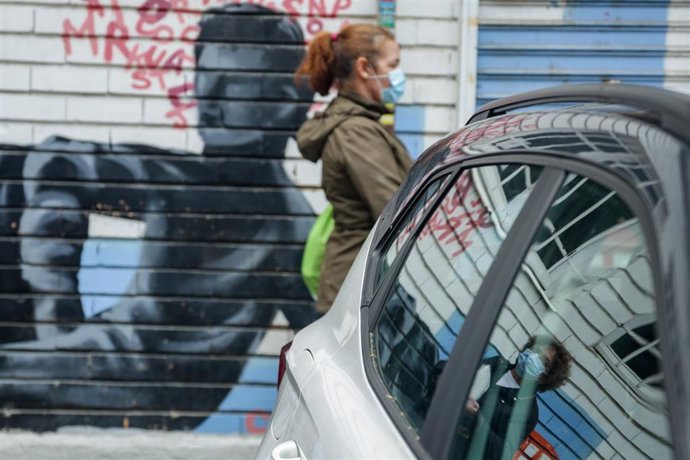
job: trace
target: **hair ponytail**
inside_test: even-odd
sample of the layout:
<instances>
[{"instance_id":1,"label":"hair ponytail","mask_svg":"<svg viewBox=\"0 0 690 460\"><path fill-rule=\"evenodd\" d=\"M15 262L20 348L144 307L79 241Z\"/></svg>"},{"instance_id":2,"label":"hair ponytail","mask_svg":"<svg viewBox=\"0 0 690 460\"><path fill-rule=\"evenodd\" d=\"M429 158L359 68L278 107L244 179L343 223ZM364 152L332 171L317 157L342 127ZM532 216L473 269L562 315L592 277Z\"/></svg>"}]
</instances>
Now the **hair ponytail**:
<instances>
[{"instance_id":1,"label":"hair ponytail","mask_svg":"<svg viewBox=\"0 0 690 460\"><path fill-rule=\"evenodd\" d=\"M332 36L329 32L323 31L315 35L309 44L307 52L295 74L295 80L296 84L300 84L303 76L309 76L309 84L312 89L322 95L327 95L335 79L334 72L335 56Z\"/></svg>"},{"instance_id":2,"label":"hair ponytail","mask_svg":"<svg viewBox=\"0 0 690 460\"><path fill-rule=\"evenodd\" d=\"M357 58L364 56L373 64L377 63L379 52L386 40L395 40L394 35L389 31L379 26L368 24L353 24L344 28L336 35L323 31L315 35L310 43L306 54L295 74L295 83L300 84L303 76L309 76L309 84L312 89L322 95L326 95L329 91L334 82L341 83L350 78Z\"/></svg>"}]
</instances>

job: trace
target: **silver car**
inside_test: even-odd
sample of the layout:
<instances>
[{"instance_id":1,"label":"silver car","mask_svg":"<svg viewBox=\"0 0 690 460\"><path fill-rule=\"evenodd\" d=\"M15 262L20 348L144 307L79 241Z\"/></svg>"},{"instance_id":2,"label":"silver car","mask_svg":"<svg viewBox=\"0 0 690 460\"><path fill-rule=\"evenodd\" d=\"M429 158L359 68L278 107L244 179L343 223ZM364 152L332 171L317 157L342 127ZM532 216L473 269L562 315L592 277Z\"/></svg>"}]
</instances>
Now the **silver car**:
<instances>
[{"instance_id":1,"label":"silver car","mask_svg":"<svg viewBox=\"0 0 690 460\"><path fill-rule=\"evenodd\" d=\"M481 108L464 128L436 143L423 154L377 223L356 260L332 308L324 317L299 332L281 354L279 395L257 459L383 458L483 459L690 458L690 236L690 97L658 89L623 85L578 85L557 87L500 100Z\"/></svg>"}]
</instances>

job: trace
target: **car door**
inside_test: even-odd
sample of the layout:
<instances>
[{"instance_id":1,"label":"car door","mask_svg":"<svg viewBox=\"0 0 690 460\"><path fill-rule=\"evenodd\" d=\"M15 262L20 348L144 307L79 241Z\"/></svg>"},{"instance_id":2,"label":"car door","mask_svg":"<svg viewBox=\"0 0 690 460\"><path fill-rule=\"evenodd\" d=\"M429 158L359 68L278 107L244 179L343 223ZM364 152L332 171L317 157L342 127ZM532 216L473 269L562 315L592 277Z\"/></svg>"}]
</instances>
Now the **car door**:
<instances>
[{"instance_id":1,"label":"car door","mask_svg":"<svg viewBox=\"0 0 690 460\"><path fill-rule=\"evenodd\" d=\"M612 458L672 458L673 450L670 434L669 398L664 385L666 340L659 319L664 307L650 207L628 182L594 163L514 151L507 155L471 159L449 168L434 202L415 206L379 246L373 260L379 274L371 307L364 310L369 324L365 362L369 380L393 419L419 458Z\"/></svg>"},{"instance_id":2,"label":"car door","mask_svg":"<svg viewBox=\"0 0 690 460\"><path fill-rule=\"evenodd\" d=\"M515 165L513 159L507 157L504 163L466 164L464 168L452 167L438 173L422 191L377 250L372 264L372 278L378 283L372 304L367 340L367 350L372 350L374 358L364 357L371 382L402 432L410 435L412 447L418 455L425 455L426 450L420 447L417 438L421 435L437 381L458 337L475 296L514 222L531 194L535 192L543 167Z\"/></svg>"}]
</instances>

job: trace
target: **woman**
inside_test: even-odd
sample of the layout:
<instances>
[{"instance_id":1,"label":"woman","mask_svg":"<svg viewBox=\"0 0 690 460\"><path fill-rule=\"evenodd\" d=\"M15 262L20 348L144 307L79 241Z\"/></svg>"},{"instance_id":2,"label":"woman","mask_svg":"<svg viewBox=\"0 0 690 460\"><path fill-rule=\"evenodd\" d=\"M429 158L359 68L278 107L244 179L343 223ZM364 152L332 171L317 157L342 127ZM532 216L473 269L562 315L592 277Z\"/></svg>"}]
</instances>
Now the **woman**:
<instances>
[{"instance_id":1,"label":"woman","mask_svg":"<svg viewBox=\"0 0 690 460\"><path fill-rule=\"evenodd\" d=\"M400 67L400 47L392 33L380 27L366 24L355 24L345 28L335 36L323 31L316 35L310 44L306 55L296 74L297 80L306 75L313 90L325 96L334 84L339 94L324 112L305 122L296 135L301 154L312 161L322 160L322 184L327 198L333 206L335 228L328 241L322 266L316 311L323 313L329 309L347 273L372 226L407 174L412 162L401 141L379 123L379 118L388 111L383 103L396 103L404 89L405 77Z\"/></svg>"}]
</instances>

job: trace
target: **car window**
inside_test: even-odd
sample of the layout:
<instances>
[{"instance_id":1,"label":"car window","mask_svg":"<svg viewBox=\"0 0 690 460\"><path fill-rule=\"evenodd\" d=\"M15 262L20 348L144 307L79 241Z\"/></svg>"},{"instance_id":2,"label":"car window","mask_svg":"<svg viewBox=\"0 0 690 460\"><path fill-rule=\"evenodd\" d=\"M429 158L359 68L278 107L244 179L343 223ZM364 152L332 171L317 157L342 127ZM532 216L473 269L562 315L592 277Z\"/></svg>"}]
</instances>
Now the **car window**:
<instances>
[{"instance_id":1,"label":"car window","mask_svg":"<svg viewBox=\"0 0 690 460\"><path fill-rule=\"evenodd\" d=\"M659 342L656 330L656 313L652 266L639 221L616 193L588 179L572 174L567 176L523 262L495 324L463 409L450 459L574 458L671 458L671 448Z\"/></svg>"},{"instance_id":2,"label":"car window","mask_svg":"<svg viewBox=\"0 0 690 460\"><path fill-rule=\"evenodd\" d=\"M420 222L425 212L430 206L448 180L447 175L433 181L415 201L411 209L402 220L393 236L386 245L384 250L382 251L383 255L379 261L376 275L375 284L378 285L380 281L389 270L401 249L409 239L414 230Z\"/></svg>"},{"instance_id":3,"label":"car window","mask_svg":"<svg viewBox=\"0 0 690 460\"><path fill-rule=\"evenodd\" d=\"M386 296L372 331L375 350L375 365L390 395L404 415L417 430L421 429L443 363L450 353L476 293L507 233L538 178L540 169L527 166L503 166L488 166L461 171L425 224L414 234L415 240L389 291L379 293Z\"/></svg>"}]
</instances>

